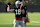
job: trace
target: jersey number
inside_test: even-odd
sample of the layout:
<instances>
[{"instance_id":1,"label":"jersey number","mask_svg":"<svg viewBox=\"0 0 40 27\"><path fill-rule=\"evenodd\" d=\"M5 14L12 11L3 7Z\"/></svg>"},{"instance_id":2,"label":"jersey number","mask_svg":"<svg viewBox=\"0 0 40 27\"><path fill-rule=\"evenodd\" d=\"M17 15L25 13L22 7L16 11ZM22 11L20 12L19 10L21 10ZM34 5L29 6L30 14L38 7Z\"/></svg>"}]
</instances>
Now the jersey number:
<instances>
[{"instance_id":1,"label":"jersey number","mask_svg":"<svg viewBox=\"0 0 40 27\"><path fill-rule=\"evenodd\" d=\"M20 15L21 13L20 14L20 9L17 10L16 8L16 15Z\"/></svg>"}]
</instances>

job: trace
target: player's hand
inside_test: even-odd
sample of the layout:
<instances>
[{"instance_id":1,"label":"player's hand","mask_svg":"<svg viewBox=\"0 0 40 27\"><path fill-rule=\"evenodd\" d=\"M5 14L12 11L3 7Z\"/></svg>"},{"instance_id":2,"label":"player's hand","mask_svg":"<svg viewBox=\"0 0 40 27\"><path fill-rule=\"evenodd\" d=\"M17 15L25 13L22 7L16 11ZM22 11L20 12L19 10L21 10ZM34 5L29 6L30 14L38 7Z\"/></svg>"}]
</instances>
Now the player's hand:
<instances>
[{"instance_id":1,"label":"player's hand","mask_svg":"<svg viewBox=\"0 0 40 27\"><path fill-rule=\"evenodd\" d=\"M30 22L28 17L27 16L26 22L30 23L28 22Z\"/></svg>"},{"instance_id":2,"label":"player's hand","mask_svg":"<svg viewBox=\"0 0 40 27\"><path fill-rule=\"evenodd\" d=\"M25 21L29 23L31 21L27 20Z\"/></svg>"}]
</instances>

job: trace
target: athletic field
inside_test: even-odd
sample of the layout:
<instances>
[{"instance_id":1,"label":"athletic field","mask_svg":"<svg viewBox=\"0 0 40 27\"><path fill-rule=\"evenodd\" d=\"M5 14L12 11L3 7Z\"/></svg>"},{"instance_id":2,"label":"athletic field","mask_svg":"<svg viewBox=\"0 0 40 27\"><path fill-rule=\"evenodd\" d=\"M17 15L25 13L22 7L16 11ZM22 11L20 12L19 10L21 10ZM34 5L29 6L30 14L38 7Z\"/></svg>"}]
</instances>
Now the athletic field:
<instances>
[{"instance_id":1,"label":"athletic field","mask_svg":"<svg viewBox=\"0 0 40 27\"><path fill-rule=\"evenodd\" d=\"M0 27L13 27L13 21L15 17L15 14L13 13L0 13ZM30 13L29 11L28 15L30 20L30 23L28 23L27 22L26 27L40 27L40 13L38 12Z\"/></svg>"}]
</instances>

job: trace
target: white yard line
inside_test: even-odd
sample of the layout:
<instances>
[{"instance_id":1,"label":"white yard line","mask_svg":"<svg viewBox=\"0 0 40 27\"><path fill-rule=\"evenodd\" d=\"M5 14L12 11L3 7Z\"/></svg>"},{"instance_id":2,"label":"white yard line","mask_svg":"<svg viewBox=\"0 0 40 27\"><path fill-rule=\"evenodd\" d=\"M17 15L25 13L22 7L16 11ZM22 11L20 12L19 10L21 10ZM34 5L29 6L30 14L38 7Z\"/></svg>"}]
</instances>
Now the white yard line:
<instances>
[{"instance_id":1,"label":"white yard line","mask_svg":"<svg viewBox=\"0 0 40 27\"><path fill-rule=\"evenodd\" d=\"M29 23L40 23L40 21L32 21Z\"/></svg>"}]
</instances>

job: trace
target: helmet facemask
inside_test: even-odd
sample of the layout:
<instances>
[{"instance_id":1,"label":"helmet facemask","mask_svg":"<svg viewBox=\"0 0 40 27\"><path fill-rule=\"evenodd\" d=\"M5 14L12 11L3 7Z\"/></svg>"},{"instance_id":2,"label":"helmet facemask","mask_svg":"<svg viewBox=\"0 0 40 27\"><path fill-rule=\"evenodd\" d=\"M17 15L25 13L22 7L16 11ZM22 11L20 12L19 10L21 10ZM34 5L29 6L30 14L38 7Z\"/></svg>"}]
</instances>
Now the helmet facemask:
<instances>
[{"instance_id":1,"label":"helmet facemask","mask_svg":"<svg viewBox=\"0 0 40 27\"><path fill-rule=\"evenodd\" d=\"M16 7L20 7L22 5L20 4L16 4Z\"/></svg>"}]
</instances>

